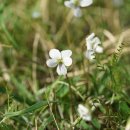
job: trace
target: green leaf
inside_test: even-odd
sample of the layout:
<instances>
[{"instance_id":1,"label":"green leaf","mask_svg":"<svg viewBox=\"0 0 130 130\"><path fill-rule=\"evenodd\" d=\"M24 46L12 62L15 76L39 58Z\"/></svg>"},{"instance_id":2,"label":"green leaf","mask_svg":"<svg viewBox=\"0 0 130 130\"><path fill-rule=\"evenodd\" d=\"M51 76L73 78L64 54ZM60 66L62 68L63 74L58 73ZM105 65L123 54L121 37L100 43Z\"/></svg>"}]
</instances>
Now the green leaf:
<instances>
[{"instance_id":1,"label":"green leaf","mask_svg":"<svg viewBox=\"0 0 130 130\"><path fill-rule=\"evenodd\" d=\"M22 96L31 100L32 102L34 100L34 96L27 90L26 86L22 84L22 83L17 80L16 79L16 78L12 76L11 79L13 83L17 89L18 91L21 95Z\"/></svg>"},{"instance_id":2,"label":"green leaf","mask_svg":"<svg viewBox=\"0 0 130 130\"><path fill-rule=\"evenodd\" d=\"M92 124L98 129L100 129L101 126L98 120L99 119L94 118L92 121Z\"/></svg>"},{"instance_id":3,"label":"green leaf","mask_svg":"<svg viewBox=\"0 0 130 130\"><path fill-rule=\"evenodd\" d=\"M44 120L40 128L39 129L39 130L43 130L54 120L53 117L54 116L51 116L47 118L45 122Z\"/></svg>"},{"instance_id":4,"label":"green leaf","mask_svg":"<svg viewBox=\"0 0 130 130\"><path fill-rule=\"evenodd\" d=\"M39 101L39 102L25 109L19 111L13 112L8 112L3 115L5 116L3 117L8 118L16 116L19 116L25 114L30 113L46 105L48 105L48 102L46 101Z\"/></svg>"},{"instance_id":5,"label":"green leaf","mask_svg":"<svg viewBox=\"0 0 130 130\"><path fill-rule=\"evenodd\" d=\"M130 109L126 102L120 102L119 105L119 109L120 113L124 116L122 117L128 118L128 117L130 114Z\"/></svg>"},{"instance_id":6,"label":"green leaf","mask_svg":"<svg viewBox=\"0 0 130 130\"><path fill-rule=\"evenodd\" d=\"M2 86L0 88L0 93L6 93L6 88Z\"/></svg>"},{"instance_id":7,"label":"green leaf","mask_svg":"<svg viewBox=\"0 0 130 130\"><path fill-rule=\"evenodd\" d=\"M4 32L7 38L12 44L15 49L18 49L18 45L14 38L11 34L6 27L6 26L2 21L1 25L2 29Z\"/></svg>"},{"instance_id":8,"label":"green leaf","mask_svg":"<svg viewBox=\"0 0 130 130\"><path fill-rule=\"evenodd\" d=\"M63 97L69 92L69 86L64 84L63 84L61 85L60 85L56 93L58 97L62 98Z\"/></svg>"},{"instance_id":9,"label":"green leaf","mask_svg":"<svg viewBox=\"0 0 130 130\"><path fill-rule=\"evenodd\" d=\"M0 130L12 130L14 128L10 125L8 125L4 123L3 122L0 126Z\"/></svg>"},{"instance_id":10,"label":"green leaf","mask_svg":"<svg viewBox=\"0 0 130 130\"><path fill-rule=\"evenodd\" d=\"M101 105L100 104L99 108L101 112L105 114L106 112L105 108Z\"/></svg>"},{"instance_id":11,"label":"green leaf","mask_svg":"<svg viewBox=\"0 0 130 130\"><path fill-rule=\"evenodd\" d=\"M79 124L80 128L82 128L86 130L90 130L90 126L83 120L79 122L81 123Z\"/></svg>"}]
</instances>

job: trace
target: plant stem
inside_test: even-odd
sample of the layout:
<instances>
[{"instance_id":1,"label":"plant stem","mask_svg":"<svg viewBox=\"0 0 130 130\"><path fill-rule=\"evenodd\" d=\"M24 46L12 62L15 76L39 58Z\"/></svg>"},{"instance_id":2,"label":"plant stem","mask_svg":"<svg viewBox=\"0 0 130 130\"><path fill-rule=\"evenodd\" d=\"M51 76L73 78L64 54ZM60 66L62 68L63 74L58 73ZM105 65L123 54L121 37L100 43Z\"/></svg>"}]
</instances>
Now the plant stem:
<instances>
[{"instance_id":1,"label":"plant stem","mask_svg":"<svg viewBox=\"0 0 130 130\"><path fill-rule=\"evenodd\" d=\"M71 120L71 124L73 124L74 117L73 116L73 99L72 92L71 83L69 78L67 74L66 77L69 85L70 95L70 102L71 108L70 106L70 111L72 115L72 118L69 120ZM72 129L73 130L73 126Z\"/></svg>"}]
</instances>

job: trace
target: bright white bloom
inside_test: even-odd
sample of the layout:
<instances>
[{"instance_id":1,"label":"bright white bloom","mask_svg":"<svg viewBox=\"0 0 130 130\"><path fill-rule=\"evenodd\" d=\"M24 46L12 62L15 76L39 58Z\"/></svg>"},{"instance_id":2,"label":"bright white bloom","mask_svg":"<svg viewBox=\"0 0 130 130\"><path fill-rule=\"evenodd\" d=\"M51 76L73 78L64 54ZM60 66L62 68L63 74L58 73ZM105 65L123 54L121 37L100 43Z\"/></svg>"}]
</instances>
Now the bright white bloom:
<instances>
[{"instance_id":1,"label":"bright white bloom","mask_svg":"<svg viewBox=\"0 0 130 130\"><path fill-rule=\"evenodd\" d=\"M101 45L101 42L99 38L94 36L96 35L93 33L86 38L86 42L87 50L85 56L86 54L86 56L89 60L93 60L95 57L95 53L102 53L103 52L103 48L99 45Z\"/></svg>"},{"instance_id":2,"label":"bright white bloom","mask_svg":"<svg viewBox=\"0 0 130 130\"><path fill-rule=\"evenodd\" d=\"M57 71L58 75L66 75L67 74L67 70L66 65L67 67L70 66L72 64L72 60L70 56L72 55L72 51L70 50L65 50L60 52L58 49L51 49L49 53L49 55L51 59L48 59L46 63L48 65L46 66L52 67L56 67L57 65Z\"/></svg>"},{"instance_id":3,"label":"bright white bloom","mask_svg":"<svg viewBox=\"0 0 130 130\"><path fill-rule=\"evenodd\" d=\"M79 104L78 107L78 111L81 118L86 121L91 121L91 117L92 119L91 114L91 113L89 108L84 106L81 104Z\"/></svg>"},{"instance_id":4,"label":"bright white bloom","mask_svg":"<svg viewBox=\"0 0 130 130\"><path fill-rule=\"evenodd\" d=\"M125 130L130 130L130 117L127 122L127 124Z\"/></svg>"},{"instance_id":5,"label":"bright white bloom","mask_svg":"<svg viewBox=\"0 0 130 130\"><path fill-rule=\"evenodd\" d=\"M93 2L93 0L67 0L69 1L65 1L64 4L65 6L73 9L74 15L74 16L79 17L83 16L82 15L81 9L79 8L84 7L90 6Z\"/></svg>"}]
</instances>

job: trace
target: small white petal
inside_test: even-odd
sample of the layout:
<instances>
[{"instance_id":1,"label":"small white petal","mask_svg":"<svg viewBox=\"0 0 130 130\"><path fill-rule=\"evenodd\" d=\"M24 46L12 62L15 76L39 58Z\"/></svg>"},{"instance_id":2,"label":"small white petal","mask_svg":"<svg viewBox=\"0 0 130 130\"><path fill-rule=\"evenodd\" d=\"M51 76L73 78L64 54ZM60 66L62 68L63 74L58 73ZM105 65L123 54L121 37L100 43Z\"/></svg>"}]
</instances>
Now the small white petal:
<instances>
[{"instance_id":1,"label":"small white petal","mask_svg":"<svg viewBox=\"0 0 130 130\"><path fill-rule=\"evenodd\" d=\"M65 1L64 4L65 6L70 8L74 8L74 5L72 1Z\"/></svg>"},{"instance_id":2,"label":"small white petal","mask_svg":"<svg viewBox=\"0 0 130 130\"><path fill-rule=\"evenodd\" d=\"M78 110L79 114L85 114L89 112L89 111L86 107L81 104L78 105Z\"/></svg>"},{"instance_id":3,"label":"small white petal","mask_svg":"<svg viewBox=\"0 0 130 130\"><path fill-rule=\"evenodd\" d=\"M86 107L81 104L78 105L78 110L79 114L82 119L87 121L91 121L91 113L88 107Z\"/></svg>"},{"instance_id":4,"label":"small white petal","mask_svg":"<svg viewBox=\"0 0 130 130\"><path fill-rule=\"evenodd\" d=\"M93 49L94 39L93 41L95 34L93 33L86 38L87 51L88 50L92 50Z\"/></svg>"},{"instance_id":5,"label":"small white petal","mask_svg":"<svg viewBox=\"0 0 130 130\"><path fill-rule=\"evenodd\" d=\"M65 65L66 66L70 66L72 63L72 59L69 57L65 57L64 59L63 57L63 62Z\"/></svg>"},{"instance_id":6,"label":"small white petal","mask_svg":"<svg viewBox=\"0 0 130 130\"><path fill-rule=\"evenodd\" d=\"M97 37L96 37L93 39L94 41L97 45L101 44L101 42L99 38Z\"/></svg>"},{"instance_id":7,"label":"small white petal","mask_svg":"<svg viewBox=\"0 0 130 130\"><path fill-rule=\"evenodd\" d=\"M95 50L97 53L103 53L103 48L101 46L97 46Z\"/></svg>"},{"instance_id":8,"label":"small white petal","mask_svg":"<svg viewBox=\"0 0 130 130\"><path fill-rule=\"evenodd\" d=\"M74 9L74 16L79 17L83 16L82 15L81 9L78 7Z\"/></svg>"},{"instance_id":9,"label":"small white petal","mask_svg":"<svg viewBox=\"0 0 130 130\"><path fill-rule=\"evenodd\" d=\"M86 39L86 41L92 40L95 36L95 33L91 33Z\"/></svg>"},{"instance_id":10,"label":"small white petal","mask_svg":"<svg viewBox=\"0 0 130 130\"><path fill-rule=\"evenodd\" d=\"M64 64L60 64L59 66L58 64L57 71L58 75L66 75L67 73L67 69Z\"/></svg>"},{"instance_id":11,"label":"small white petal","mask_svg":"<svg viewBox=\"0 0 130 130\"><path fill-rule=\"evenodd\" d=\"M57 65L57 60L55 59L48 59L46 63L48 67L56 67Z\"/></svg>"},{"instance_id":12,"label":"small white petal","mask_svg":"<svg viewBox=\"0 0 130 130\"><path fill-rule=\"evenodd\" d=\"M72 55L72 51L70 50L63 50L65 51L61 51L62 58L66 57L70 57Z\"/></svg>"},{"instance_id":13,"label":"small white petal","mask_svg":"<svg viewBox=\"0 0 130 130\"><path fill-rule=\"evenodd\" d=\"M61 58L61 54L59 50L57 49L51 49L49 53L49 56L53 59L60 59Z\"/></svg>"},{"instance_id":14,"label":"small white petal","mask_svg":"<svg viewBox=\"0 0 130 130\"><path fill-rule=\"evenodd\" d=\"M103 47L99 46L101 43L100 39L97 37L96 37L92 40L94 40L94 44L93 48L95 51L95 52L99 53L103 53Z\"/></svg>"},{"instance_id":15,"label":"small white petal","mask_svg":"<svg viewBox=\"0 0 130 130\"><path fill-rule=\"evenodd\" d=\"M87 50L85 54L86 58L87 58L91 61L94 60L95 57L94 52L93 50Z\"/></svg>"},{"instance_id":16,"label":"small white petal","mask_svg":"<svg viewBox=\"0 0 130 130\"><path fill-rule=\"evenodd\" d=\"M92 118L90 114L89 114L86 116L81 117L84 119L82 120L91 121L92 119Z\"/></svg>"},{"instance_id":17,"label":"small white petal","mask_svg":"<svg viewBox=\"0 0 130 130\"><path fill-rule=\"evenodd\" d=\"M92 50L93 48L93 42L91 41L87 41L87 50Z\"/></svg>"},{"instance_id":18,"label":"small white petal","mask_svg":"<svg viewBox=\"0 0 130 130\"><path fill-rule=\"evenodd\" d=\"M93 2L93 0L80 0L80 6L83 7L90 6Z\"/></svg>"}]
</instances>

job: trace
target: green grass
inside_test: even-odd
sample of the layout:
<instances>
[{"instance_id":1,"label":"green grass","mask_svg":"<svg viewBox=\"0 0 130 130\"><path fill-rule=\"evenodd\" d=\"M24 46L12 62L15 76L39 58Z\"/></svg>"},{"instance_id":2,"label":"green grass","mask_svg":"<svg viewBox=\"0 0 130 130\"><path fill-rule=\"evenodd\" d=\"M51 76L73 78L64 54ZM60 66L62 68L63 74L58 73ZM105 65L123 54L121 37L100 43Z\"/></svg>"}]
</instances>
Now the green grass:
<instances>
[{"instance_id":1,"label":"green grass","mask_svg":"<svg viewBox=\"0 0 130 130\"><path fill-rule=\"evenodd\" d=\"M106 0L94 0L93 5L82 9L83 15L81 18L75 18L70 9L64 6L64 0L40 0L38 1L34 0L28 1L30 0L3 0L0 5L0 130L50 130L72 130L74 125L75 130L125 130L127 120L130 116L130 59L129 61L130 53L130 29L129 31L130 23L130 0L124 0L124 4L120 7L116 7L112 4L112 0L109 2ZM48 53L51 48L56 48L60 50L70 49L72 52L73 65L68 70L68 78L63 76L58 76L55 70L47 67L46 62L48 58ZM103 54L96 55L96 61L92 63L87 60L84 55L85 49L86 51L85 40L86 36L92 33L93 32L101 39L104 50ZM79 115L77 111L78 104L85 104L91 107L96 103L99 104L92 113L92 122L86 122L83 120L79 120ZM32 15L35 11L40 13L40 17L34 19Z\"/></svg>"}]
</instances>

